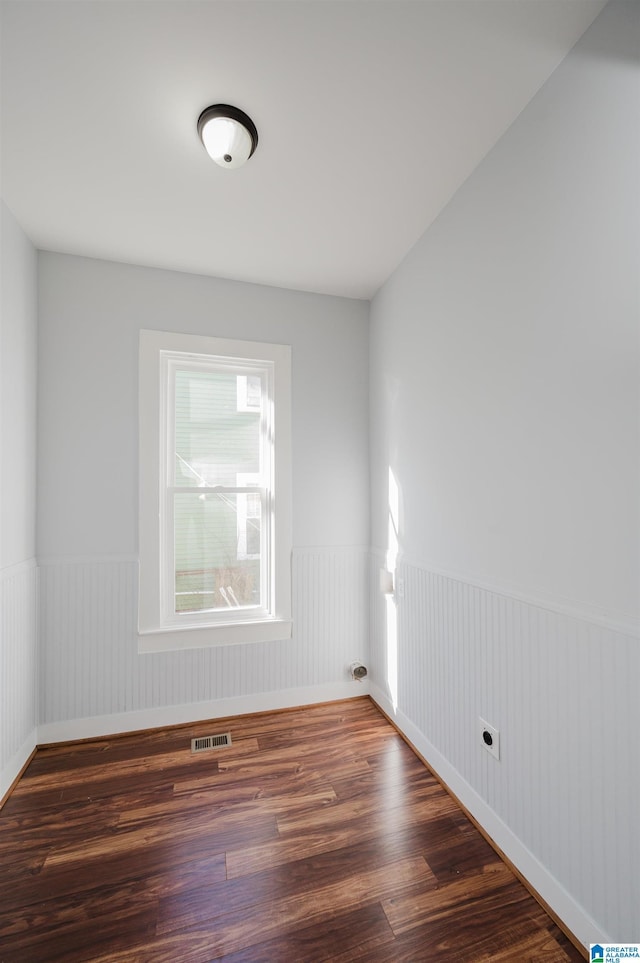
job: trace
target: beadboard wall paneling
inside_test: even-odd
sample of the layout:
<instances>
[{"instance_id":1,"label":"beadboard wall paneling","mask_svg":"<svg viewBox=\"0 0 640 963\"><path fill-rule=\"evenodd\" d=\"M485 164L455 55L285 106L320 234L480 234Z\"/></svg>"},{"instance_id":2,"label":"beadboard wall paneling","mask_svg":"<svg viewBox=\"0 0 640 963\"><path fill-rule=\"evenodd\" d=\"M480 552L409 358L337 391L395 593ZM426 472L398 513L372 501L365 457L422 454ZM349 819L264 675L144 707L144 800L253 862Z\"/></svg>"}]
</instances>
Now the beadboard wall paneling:
<instances>
[{"instance_id":1,"label":"beadboard wall paneling","mask_svg":"<svg viewBox=\"0 0 640 963\"><path fill-rule=\"evenodd\" d=\"M129 557L93 559L50 559L41 564L40 577L42 656L39 719L45 733L47 724L177 706L235 699L309 687L326 689L327 685L348 682L347 668L352 660L366 658L368 623L368 554L365 548L301 548L293 553L293 598L294 628L292 640L139 655L137 651L137 559ZM353 692L360 696L362 686Z\"/></svg>"},{"instance_id":2,"label":"beadboard wall paneling","mask_svg":"<svg viewBox=\"0 0 640 963\"><path fill-rule=\"evenodd\" d=\"M401 729L403 718L414 736L419 732L436 769L442 758L469 791L466 801L472 812L478 796L584 912L584 918L598 921L597 932L577 934L580 938L634 940L640 930L640 830L637 817L640 794L640 638L541 607L403 562L396 573L404 584L404 595L390 603L397 622L397 697L394 711ZM373 696L378 689L388 707L395 701L389 683L386 607L389 603L377 586L384 556L373 552L371 574L371 679ZM501 759L497 762L481 745L479 716L499 730ZM605 922L601 917L603 906L612 907Z\"/></svg>"},{"instance_id":3,"label":"beadboard wall paneling","mask_svg":"<svg viewBox=\"0 0 640 963\"><path fill-rule=\"evenodd\" d=\"M36 746L37 705L36 700L37 672L37 568L34 560L5 568L0 573L0 630L2 641L0 648L0 800L3 796Z\"/></svg>"}]
</instances>

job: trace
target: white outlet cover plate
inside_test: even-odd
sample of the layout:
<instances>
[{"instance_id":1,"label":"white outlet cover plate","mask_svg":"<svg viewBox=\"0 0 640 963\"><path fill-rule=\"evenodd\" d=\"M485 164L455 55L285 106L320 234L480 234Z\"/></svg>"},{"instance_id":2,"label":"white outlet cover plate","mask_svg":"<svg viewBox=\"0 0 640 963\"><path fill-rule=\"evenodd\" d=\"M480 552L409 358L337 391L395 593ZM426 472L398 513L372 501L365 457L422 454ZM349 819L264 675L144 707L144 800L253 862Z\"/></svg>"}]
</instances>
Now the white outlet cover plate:
<instances>
[{"instance_id":1,"label":"white outlet cover plate","mask_svg":"<svg viewBox=\"0 0 640 963\"><path fill-rule=\"evenodd\" d=\"M497 760L499 761L500 757L500 734L498 730L479 716L479 729L481 744L485 750ZM492 741L491 745L487 744L484 739L484 732L490 733Z\"/></svg>"}]
</instances>

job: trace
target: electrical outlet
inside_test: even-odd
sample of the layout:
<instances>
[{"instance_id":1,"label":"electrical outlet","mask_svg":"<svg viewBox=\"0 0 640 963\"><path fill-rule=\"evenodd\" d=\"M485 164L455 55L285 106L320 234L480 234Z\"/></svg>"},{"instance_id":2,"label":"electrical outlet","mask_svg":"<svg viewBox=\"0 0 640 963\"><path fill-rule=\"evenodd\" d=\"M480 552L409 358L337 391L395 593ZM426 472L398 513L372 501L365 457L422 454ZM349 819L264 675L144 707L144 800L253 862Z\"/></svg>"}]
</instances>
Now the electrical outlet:
<instances>
[{"instance_id":1,"label":"electrical outlet","mask_svg":"<svg viewBox=\"0 0 640 963\"><path fill-rule=\"evenodd\" d=\"M482 745L498 762L500 758L500 732L480 717L479 720L479 729Z\"/></svg>"}]
</instances>

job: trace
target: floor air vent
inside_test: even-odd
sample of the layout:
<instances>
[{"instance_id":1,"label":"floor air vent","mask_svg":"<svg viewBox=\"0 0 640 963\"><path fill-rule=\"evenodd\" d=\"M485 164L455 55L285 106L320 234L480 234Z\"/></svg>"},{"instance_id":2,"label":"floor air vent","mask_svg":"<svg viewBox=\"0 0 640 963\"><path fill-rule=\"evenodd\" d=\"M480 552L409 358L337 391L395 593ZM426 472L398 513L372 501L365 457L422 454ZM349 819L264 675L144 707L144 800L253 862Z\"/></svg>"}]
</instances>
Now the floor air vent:
<instances>
[{"instance_id":1,"label":"floor air vent","mask_svg":"<svg viewBox=\"0 0 640 963\"><path fill-rule=\"evenodd\" d=\"M220 748L227 747L232 745L231 734L228 732L226 733L206 736L193 738L191 741L191 749L192 753L198 753Z\"/></svg>"}]
</instances>

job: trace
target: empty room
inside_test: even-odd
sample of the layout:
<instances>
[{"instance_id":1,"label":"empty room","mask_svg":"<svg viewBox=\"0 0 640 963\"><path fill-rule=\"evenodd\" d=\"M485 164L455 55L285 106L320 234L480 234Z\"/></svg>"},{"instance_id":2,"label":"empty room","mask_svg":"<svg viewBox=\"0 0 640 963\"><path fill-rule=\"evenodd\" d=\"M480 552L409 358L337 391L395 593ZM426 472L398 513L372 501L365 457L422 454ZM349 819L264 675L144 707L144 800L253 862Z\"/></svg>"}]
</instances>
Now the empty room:
<instances>
[{"instance_id":1,"label":"empty room","mask_svg":"<svg viewBox=\"0 0 640 963\"><path fill-rule=\"evenodd\" d=\"M640 2L620 0L1 0L0 621L0 963L133 963L601 960L640 958L640 105Z\"/></svg>"}]
</instances>

